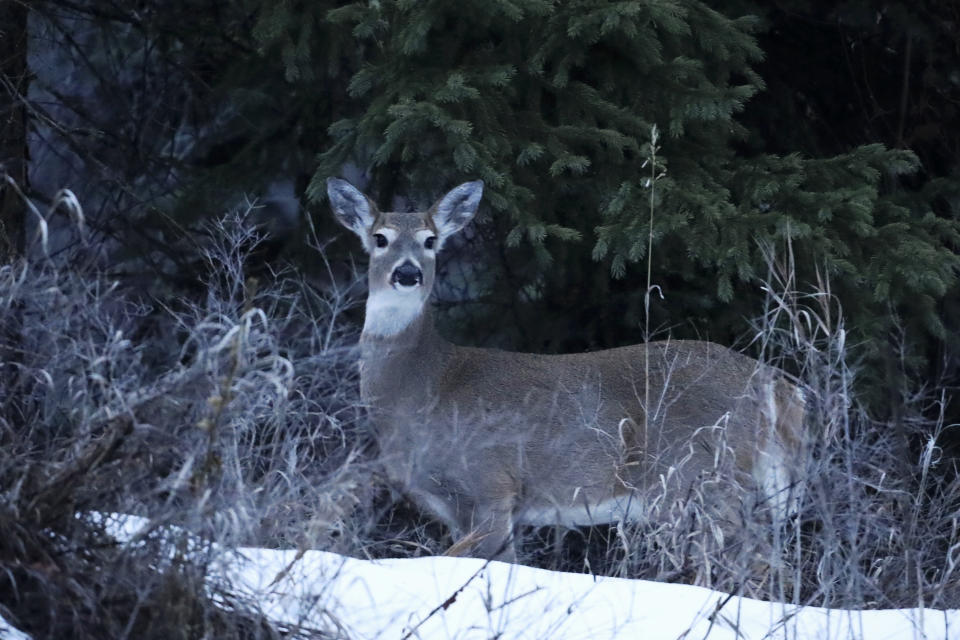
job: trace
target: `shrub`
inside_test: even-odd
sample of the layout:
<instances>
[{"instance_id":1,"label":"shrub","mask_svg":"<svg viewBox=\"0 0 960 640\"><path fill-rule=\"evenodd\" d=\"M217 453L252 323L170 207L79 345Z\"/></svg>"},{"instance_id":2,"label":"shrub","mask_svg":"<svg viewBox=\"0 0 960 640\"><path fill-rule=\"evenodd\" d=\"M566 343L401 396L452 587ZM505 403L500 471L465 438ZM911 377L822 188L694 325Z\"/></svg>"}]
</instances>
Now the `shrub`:
<instances>
[{"instance_id":1,"label":"shrub","mask_svg":"<svg viewBox=\"0 0 960 640\"><path fill-rule=\"evenodd\" d=\"M195 293L161 296L162 286L139 292L96 266L99 247L81 246L54 259L36 247L36 257L0 267L0 326L4 328L0 432L0 600L3 615L36 637L175 637L262 638L313 634L317 629L278 629L214 570L215 561L238 543L356 550L361 531L348 524L371 484L360 454L366 445L358 427L360 415L350 329L339 316L352 305L355 287L313 286L285 271L266 283L247 276L248 258L261 239L243 214L234 214L210 226L198 242L203 265ZM118 545L102 512L123 512L148 516L150 524L134 544ZM186 547L187 536L206 542Z\"/></svg>"}]
</instances>

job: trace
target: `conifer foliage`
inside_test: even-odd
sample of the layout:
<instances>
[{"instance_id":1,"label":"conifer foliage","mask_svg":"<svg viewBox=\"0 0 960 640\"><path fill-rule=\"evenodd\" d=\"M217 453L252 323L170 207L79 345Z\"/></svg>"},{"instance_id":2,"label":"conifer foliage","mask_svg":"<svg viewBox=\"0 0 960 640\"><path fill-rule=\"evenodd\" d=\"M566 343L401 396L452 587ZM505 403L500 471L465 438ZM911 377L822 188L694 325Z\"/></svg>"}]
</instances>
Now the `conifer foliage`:
<instances>
[{"instance_id":1,"label":"conifer foliage","mask_svg":"<svg viewBox=\"0 0 960 640\"><path fill-rule=\"evenodd\" d=\"M652 126L662 131L653 218L653 280L664 296L653 296L650 327L678 336L701 335L732 344L761 309L758 279L767 272L761 246L794 251L801 288L826 275L848 316L855 340L878 358L894 327L913 340L912 355L935 353L942 340L956 345L960 314L944 302L957 287L958 203L956 137L924 148L925 131L947 132L955 97L950 23L898 2L871 13L864 3L846 3L804 31L783 16L805 15L807 4L701 0L516 0L304 2L145 2L143 10L105 9L59 0L47 0L32 7L36 24L46 23L79 69L93 68L91 93L121 105L103 119L83 108L87 88L74 97L53 85L41 97L77 114L49 131L57 143L75 149L96 170L88 185L117 185L132 209L156 207L187 224L243 194L257 197L275 180L288 180L312 204L311 220L325 236L335 234L325 210L323 181L353 165L382 206L422 206L460 180L481 178L487 183L481 219L455 266L474 265L466 277L440 279L462 290L445 293L447 301L474 300L448 325L464 339L540 351L571 351L634 342L644 338L643 298L649 233L648 160ZM839 94L835 105L813 103L810 94L821 76L839 93L844 74L828 68L839 53L824 54L836 34L854 56L871 46L881 70L897 69L896 84L862 59L847 61L864 69L862 95L883 85L873 112L849 112ZM141 232L167 218L151 215L123 238L144 256L166 227L147 242ZM820 122L844 112L846 134L826 145ZM784 54L785 43L813 33L816 49ZM91 24L104 33L71 40L57 36ZM71 135L89 120L109 137ZM814 60L802 75L785 57ZM141 60L141 73L120 72L131 58ZM31 113L48 113L41 100ZM187 6L197 20L182 21Z\"/></svg>"},{"instance_id":2,"label":"conifer foliage","mask_svg":"<svg viewBox=\"0 0 960 640\"><path fill-rule=\"evenodd\" d=\"M350 105L330 127L331 144L323 148L307 195L321 203L324 180L349 162L368 170L381 202L390 205L397 194L410 194L422 204L451 183L476 176L486 181L490 239L508 246L476 258L494 273L476 293L490 303L484 323L519 347L554 350L603 346L637 339L644 287L637 285L647 257L648 212L646 153L653 124L664 132L654 218L654 279L667 297L653 308L654 325L729 340L745 331L744 318L755 315L759 296L756 278L765 274L761 246L795 250L802 283L816 281L818 266L831 280L863 342L891 330L891 310L906 310L923 335L946 336L935 307L957 277L958 221L933 213L931 198L901 192L901 178L919 169L914 154L873 143L827 158L742 152L751 133L737 117L765 84L754 68L764 58L754 34L761 25L755 18L732 16L703 2L630 1L470 0L458 3L393 1L355 3L333 9L312 5L288 11L284 51L287 78L299 78L309 58L295 55L311 35L303 14L351 33L358 53L348 87ZM503 315L504 306L521 310Z\"/></svg>"}]
</instances>

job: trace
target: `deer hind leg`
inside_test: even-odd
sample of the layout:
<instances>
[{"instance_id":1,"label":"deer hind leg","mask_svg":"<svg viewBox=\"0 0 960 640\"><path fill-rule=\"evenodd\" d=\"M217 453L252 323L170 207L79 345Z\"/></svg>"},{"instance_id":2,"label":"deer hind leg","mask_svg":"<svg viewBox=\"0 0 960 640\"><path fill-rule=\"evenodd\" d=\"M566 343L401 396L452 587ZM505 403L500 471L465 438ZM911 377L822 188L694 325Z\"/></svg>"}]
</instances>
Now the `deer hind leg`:
<instances>
[{"instance_id":1,"label":"deer hind leg","mask_svg":"<svg viewBox=\"0 0 960 640\"><path fill-rule=\"evenodd\" d=\"M764 387L760 400L758 417L762 430L756 450L752 471L754 486L753 495L748 497L740 536L745 541L744 548L750 550L750 557L739 561L759 593L763 586L772 580L789 583L791 574L785 560L792 520L800 510L804 488L806 452L803 446L803 431L805 412L805 403L802 390L777 378Z\"/></svg>"},{"instance_id":2,"label":"deer hind leg","mask_svg":"<svg viewBox=\"0 0 960 640\"><path fill-rule=\"evenodd\" d=\"M771 381L766 387L761 406L762 421L765 431L764 445L760 448L754 469L754 475L761 493L761 498L766 504L775 523L781 524L798 511L801 488L798 484L801 479L805 453L802 445L805 404L803 391L779 379Z\"/></svg>"}]
</instances>

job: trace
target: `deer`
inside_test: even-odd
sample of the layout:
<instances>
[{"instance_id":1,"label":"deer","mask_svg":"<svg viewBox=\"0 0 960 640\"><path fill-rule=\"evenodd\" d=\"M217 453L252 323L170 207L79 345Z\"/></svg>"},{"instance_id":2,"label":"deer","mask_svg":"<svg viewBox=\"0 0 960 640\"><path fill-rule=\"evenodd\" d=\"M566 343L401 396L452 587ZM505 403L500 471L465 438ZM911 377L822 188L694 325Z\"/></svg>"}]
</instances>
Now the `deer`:
<instances>
[{"instance_id":1,"label":"deer","mask_svg":"<svg viewBox=\"0 0 960 640\"><path fill-rule=\"evenodd\" d=\"M516 562L515 534L519 525L572 527L653 518L670 497L682 495L698 477L715 470L743 480L754 505L765 505L782 518L790 508L789 492L795 480L790 463L799 446L804 415L803 393L782 371L722 345L698 340L663 340L573 354L538 354L456 345L441 337L435 328L430 298L436 277L437 255L448 239L474 219L485 187L480 179L456 186L423 212L381 212L373 200L345 180L329 177L326 190L336 220L359 237L369 258L365 319L359 341L360 393L378 442L387 478L429 516L443 523L471 556Z\"/></svg>"}]
</instances>

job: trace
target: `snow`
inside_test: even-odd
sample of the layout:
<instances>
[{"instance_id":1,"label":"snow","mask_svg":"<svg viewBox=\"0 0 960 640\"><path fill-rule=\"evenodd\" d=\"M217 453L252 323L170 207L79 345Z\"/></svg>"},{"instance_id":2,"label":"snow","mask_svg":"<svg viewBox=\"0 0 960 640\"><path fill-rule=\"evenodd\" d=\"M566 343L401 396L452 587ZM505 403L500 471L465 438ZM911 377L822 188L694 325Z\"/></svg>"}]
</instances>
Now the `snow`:
<instances>
[{"instance_id":1,"label":"snow","mask_svg":"<svg viewBox=\"0 0 960 640\"><path fill-rule=\"evenodd\" d=\"M693 586L564 573L482 560L440 557L367 561L314 550L301 551L244 548L225 554L218 570L237 587L254 598L268 616L279 622L344 631L347 637L366 640L375 638L472 639L595 639L618 638L724 640L744 639L825 640L960 640L960 610L947 611L926 609L854 611L792 606L736 597ZM128 520L121 527L127 534L138 528Z\"/></svg>"},{"instance_id":2,"label":"snow","mask_svg":"<svg viewBox=\"0 0 960 640\"><path fill-rule=\"evenodd\" d=\"M31 640L30 636L11 625L0 615L0 640Z\"/></svg>"},{"instance_id":3,"label":"snow","mask_svg":"<svg viewBox=\"0 0 960 640\"><path fill-rule=\"evenodd\" d=\"M297 560L297 552L245 548L229 570L238 583L259 596L259 602L269 617L290 622L310 619L320 607L329 611L352 639L400 638L412 630L414 638L477 638L556 639L629 638L662 639L691 638L717 640L752 638L900 640L910 638L953 640L960 638L960 610L948 612L929 610L845 611L783 605L736 597L693 586L563 573L482 560L438 557L417 559L364 561L319 551L307 551Z\"/></svg>"}]
</instances>

